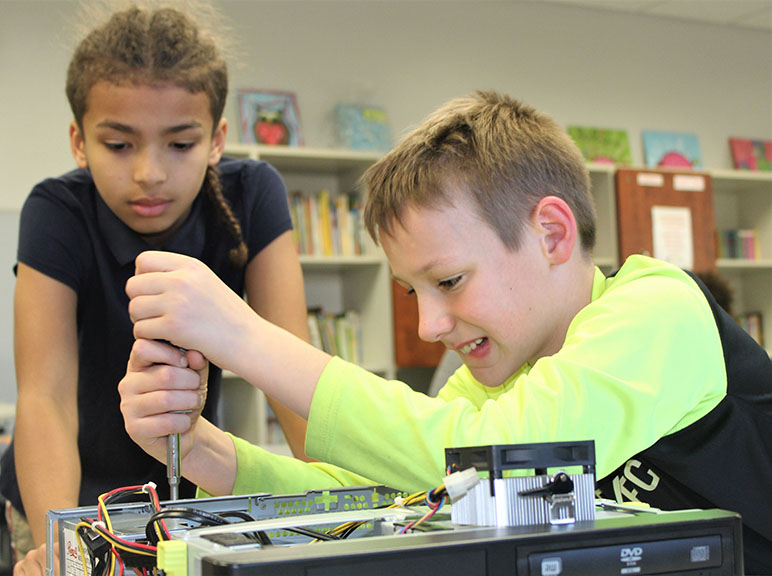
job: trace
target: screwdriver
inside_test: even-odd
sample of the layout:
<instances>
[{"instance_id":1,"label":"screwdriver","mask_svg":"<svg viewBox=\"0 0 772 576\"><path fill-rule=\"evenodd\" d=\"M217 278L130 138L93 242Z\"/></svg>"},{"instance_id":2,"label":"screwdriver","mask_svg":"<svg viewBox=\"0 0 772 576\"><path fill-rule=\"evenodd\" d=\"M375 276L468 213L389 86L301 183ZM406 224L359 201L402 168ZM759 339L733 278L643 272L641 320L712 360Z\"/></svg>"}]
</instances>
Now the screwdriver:
<instances>
[{"instance_id":1,"label":"screwdriver","mask_svg":"<svg viewBox=\"0 0 772 576\"><path fill-rule=\"evenodd\" d=\"M170 499L175 500L179 499L179 487L181 476L180 445L180 433L174 433L167 436L167 474L170 490Z\"/></svg>"},{"instance_id":2,"label":"screwdriver","mask_svg":"<svg viewBox=\"0 0 772 576\"><path fill-rule=\"evenodd\" d=\"M181 479L180 435L179 433L167 435L167 477L170 489L170 500L175 500L179 499L179 487ZM183 410L179 411L171 411L171 413L183 414L192 412L192 410ZM187 350L181 347L176 347L183 355L187 353ZM173 346L169 341L165 342Z\"/></svg>"}]
</instances>

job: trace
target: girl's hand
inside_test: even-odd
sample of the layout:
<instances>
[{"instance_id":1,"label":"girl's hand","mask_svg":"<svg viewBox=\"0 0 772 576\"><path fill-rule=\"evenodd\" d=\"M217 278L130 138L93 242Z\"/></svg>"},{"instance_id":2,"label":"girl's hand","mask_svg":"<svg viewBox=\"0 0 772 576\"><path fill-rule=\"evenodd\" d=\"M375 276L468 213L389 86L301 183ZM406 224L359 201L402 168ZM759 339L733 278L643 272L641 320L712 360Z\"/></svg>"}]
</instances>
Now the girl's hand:
<instances>
[{"instance_id":1,"label":"girl's hand","mask_svg":"<svg viewBox=\"0 0 772 576\"><path fill-rule=\"evenodd\" d=\"M119 384L118 389L121 396L121 408L127 433L142 449L161 462L166 462L167 435L180 433L180 453L183 458L193 448L193 431L206 399L208 371L208 361L198 352L181 350L164 342L143 339L139 339L134 342L128 363L126 374Z\"/></svg>"},{"instance_id":2,"label":"girl's hand","mask_svg":"<svg viewBox=\"0 0 772 576\"><path fill-rule=\"evenodd\" d=\"M164 340L189 350L198 350L210 361L220 366L230 366L229 356L246 338L247 322L258 317L244 300L219 279L208 267L196 259L175 253L148 251L137 256L135 276L129 279L125 289L130 299L129 313L134 325L134 334L136 338Z\"/></svg>"}]
</instances>

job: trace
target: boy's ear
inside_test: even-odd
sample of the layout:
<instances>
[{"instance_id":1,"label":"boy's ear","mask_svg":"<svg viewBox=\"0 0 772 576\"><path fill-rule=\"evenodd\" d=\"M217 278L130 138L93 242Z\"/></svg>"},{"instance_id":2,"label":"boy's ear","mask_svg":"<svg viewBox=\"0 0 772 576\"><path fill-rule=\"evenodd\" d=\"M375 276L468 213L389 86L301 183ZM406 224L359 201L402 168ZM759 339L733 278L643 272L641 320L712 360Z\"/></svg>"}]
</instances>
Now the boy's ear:
<instances>
[{"instance_id":1,"label":"boy's ear","mask_svg":"<svg viewBox=\"0 0 772 576\"><path fill-rule=\"evenodd\" d=\"M213 134L212 140L212 144L209 155L208 164L213 167L217 165L221 158L225 147L228 124L226 118L221 118Z\"/></svg>"},{"instance_id":2,"label":"boy's ear","mask_svg":"<svg viewBox=\"0 0 772 576\"><path fill-rule=\"evenodd\" d=\"M85 151L85 144L83 136L75 121L72 121L70 125L69 131L71 151L72 154L77 166L82 169L88 169L88 164L87 157Z\"/></svg>"},{"instance_id":3,"label":"boy's ear","mask_svg":"<svg viewBox=\"0 0 772 576\"><path fill-rule=\"evenodd\" d=\"M578 235L576 223L572 210L564 200L554 196L548 196L541 199L534 210L533 217L533 222L541 236L540 242L545 256L551 264L562 264L570 258L577 240Z\"/></svg>"}]
</instances>

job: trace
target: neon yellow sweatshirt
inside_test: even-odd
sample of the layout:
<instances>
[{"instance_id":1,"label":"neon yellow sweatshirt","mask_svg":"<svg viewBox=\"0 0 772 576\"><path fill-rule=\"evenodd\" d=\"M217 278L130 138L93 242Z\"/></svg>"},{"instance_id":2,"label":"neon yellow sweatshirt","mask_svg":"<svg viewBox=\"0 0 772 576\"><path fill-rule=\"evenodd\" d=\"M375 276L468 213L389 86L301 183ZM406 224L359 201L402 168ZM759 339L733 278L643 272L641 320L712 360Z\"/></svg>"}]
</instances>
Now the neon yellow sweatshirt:
<instances>
[{"instance_id":1,"label":"neon yellow sweatshirt","mask_svg":"<svg viewBox=\"0 0 772 576\"><path fill-rule=\"evenodd\" d=\"M591 302L571 322L561 351L522 367L502 385L492 388L479 384L464 365L451 378L435 399L416 392L404 383L388 381L335 357L324 370L312 400L306 440L306 453L321 463L306 463L270 453L234 437L239 467L233 493L293 493L311 489L347 485L380 484L411 492L434 488L444 475L444 447L583 440L595 440L598 479L604 477L632 456L654 444L660 438L688 426L709 412L727 393L722 349L713 315L699 287L677 267L649 258L633 255L614 277L607 278L596 268Z\"/></svg>"}]
</instances>

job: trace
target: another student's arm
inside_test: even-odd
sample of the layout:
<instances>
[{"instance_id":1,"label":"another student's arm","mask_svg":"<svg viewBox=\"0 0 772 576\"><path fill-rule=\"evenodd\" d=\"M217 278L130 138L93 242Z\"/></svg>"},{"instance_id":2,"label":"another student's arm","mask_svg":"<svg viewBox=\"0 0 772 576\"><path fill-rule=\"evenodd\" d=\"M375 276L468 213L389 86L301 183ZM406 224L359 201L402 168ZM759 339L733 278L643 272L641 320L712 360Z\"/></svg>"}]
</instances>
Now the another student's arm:
<instances>
[{"instance_id":1,"label":"another student's arm","mask_svg":"<svg viewBox=\"0 0 772 576\"><path fill-rule=\"evenodd\" d=\"M180 434L181 467L186 477L213 495L229 494L233 486L236 472L236 457L231 440L226 434L200 416L206 397L206 384L208 376L208 362L195 351L185 352L174 346L152 340L136 339L127 364L127 373L118 385L121 401L121 408L127 433L147 453L162 462L166 461L167 436L174 433Z\"/></svg>"},{"instance_id":2,"label":"another student's arm","mask_svg":"<svg viewBox=\"0 0 772 576\"><path fill-rule=\"evenodd\" d=\"M248 303L260 316L308 342L307 315L302 272L290 230L278 237L255 256L248 265L246 272L246 290ZM278 420L294 456L306 460L304 445L307 424L305 420L269 395L268 400Z\"/></svg>"},{"instance_id":3,"label":"another student's arm","mask_svg":"<svg viewBox=\"0 0 772 576\"><path fill-rule=\"evenodd\" d=\"M17 270L14 306L14 344L18 394L15 430L15 458L19 485L26 513L35 543L39 545L45 542L45 518L47 510L77 506L80 486L80 461L77 444L78 430L77 384L78 378L78 362L76 316L77 296L71 288L21 263Z\"/></svg>"},{"instance_id":4,"label":"another student's arm","mask_svg":"<svg viewBox=\"0 0 772 576\"><path fill-rule=\"evenodd\" d=\"M178 254L148 251L139 255L136 261L136 275L127 281L127 293L130 297L129 312L134 324L134 334L137 338L169 340L186 349L200 351L206 358L224 369L229 369L276 398L302 417L307 418L316 383L330 359L329 355L252 312L249 306L200 261Z\"/></svg>"}]
</instances>

